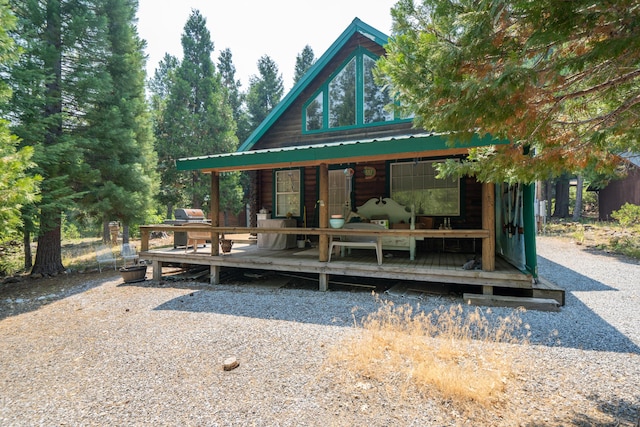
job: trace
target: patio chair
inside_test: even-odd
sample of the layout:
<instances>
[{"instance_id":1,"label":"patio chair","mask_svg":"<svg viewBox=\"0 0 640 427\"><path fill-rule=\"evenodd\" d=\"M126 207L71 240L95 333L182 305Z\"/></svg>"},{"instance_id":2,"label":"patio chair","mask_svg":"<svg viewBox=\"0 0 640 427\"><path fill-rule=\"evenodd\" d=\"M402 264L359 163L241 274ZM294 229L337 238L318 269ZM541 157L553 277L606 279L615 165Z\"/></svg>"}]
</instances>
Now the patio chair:
<instances>
[{"instance_id":1,"label":"patio chair","mask_svg":"<svg viewBox=\"0 0 640 427\"><path fill-rule=\"evenodd\" d=\"M121 254L120 254L123 259L124 265L126 268L128 260L132 260L134 265L138 262L139 256L136 249L135 245L127 243L126 244L122 244L121 249Z\"/></svg>"},{"instance_id":2,"label":"patio chair","mask_svg":"<svg viewBox=\"0 0 640 427\"><path fill-rule=\"evenodd\" d=\"M116 258L110 246L102 244L95 248L97 262L98 262L99 269L100 273L102 264L113 264L114 270L117 268L116 263Z\"/></svg>"},{"instance_id":3,"label":"patio chair","mask_svg":"<svg viewBox=\"0 0 640 427\"><path fill-rule=\"evenodd\" d=\"M193 231L187 232L187 240L185 248L185 253L187 253L189 247L193 242L193 252L197 254L198 246L201 243L206 246L206 242L211 239L211 233L208 229L208 225L203 225L203 227L207 227L207 231Z\"/></svg>"}]
</instances>

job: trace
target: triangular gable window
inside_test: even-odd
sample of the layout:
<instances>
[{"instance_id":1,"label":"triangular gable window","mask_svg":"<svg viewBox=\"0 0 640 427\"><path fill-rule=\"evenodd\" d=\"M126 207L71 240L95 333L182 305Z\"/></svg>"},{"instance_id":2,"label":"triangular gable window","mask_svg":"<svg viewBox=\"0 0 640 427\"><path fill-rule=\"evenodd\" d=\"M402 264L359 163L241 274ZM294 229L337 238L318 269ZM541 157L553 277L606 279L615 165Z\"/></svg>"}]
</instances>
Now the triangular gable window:
<instances>
[{"instance_id":1,"label":"triangular gable window","mask_svg":"<svg viewBox=\"0 0 640 427\"><path fill-rule=\"evenodd\" d=\"M388 123L388 122L406 120L397 113L397 116L386 108L393 101L386 89L375 84L373 73L377 57L365 49L360 47L345 61L338 71L331 76L310 99L304 106L303 122L303 133L310 133L338 129L343 129Z\"/></svg>"}]
</instances>

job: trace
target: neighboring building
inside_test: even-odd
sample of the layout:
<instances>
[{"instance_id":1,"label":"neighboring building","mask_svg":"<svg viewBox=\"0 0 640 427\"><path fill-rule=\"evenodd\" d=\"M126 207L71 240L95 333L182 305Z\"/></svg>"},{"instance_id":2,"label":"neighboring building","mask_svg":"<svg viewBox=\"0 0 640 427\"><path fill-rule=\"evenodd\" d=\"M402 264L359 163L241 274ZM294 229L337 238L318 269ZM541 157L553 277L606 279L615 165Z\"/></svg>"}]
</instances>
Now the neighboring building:
<instances>
[{"instance_id":1,"label":"neighboring building","mask_svg":"<svg viewBox=\"0 0 640 427\"><path fill-rule=\"evenodd\" d=\"M627 175L623 178L611 181L607 186L598 191L599 209L599 219L603 221L611 220L611 213L617 210L626 203L640 205L640 154L636 153L625 153L622 157L627 167L628 171Z\"/></svg>"}]
</instances>

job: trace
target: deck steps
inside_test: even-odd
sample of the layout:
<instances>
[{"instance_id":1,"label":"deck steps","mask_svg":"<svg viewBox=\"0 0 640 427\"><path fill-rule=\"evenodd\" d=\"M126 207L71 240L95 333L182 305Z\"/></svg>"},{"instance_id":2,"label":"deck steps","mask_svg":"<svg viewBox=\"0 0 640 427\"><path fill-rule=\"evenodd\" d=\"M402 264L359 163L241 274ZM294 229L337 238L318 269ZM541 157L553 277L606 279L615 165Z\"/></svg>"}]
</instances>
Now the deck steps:
<instances>
[{"instance_id":1,"label":"deck steps","mask_svg":"<svg viewBox=\"0 0 640 427\"><path fill-rule=\"evenodd\" d=\"M553 283L548 280L538 276L537 282L533 284L532 291L532 296L535 298L547 298L556 300L561 306L565 306L565 290Z\"/></svg>"},{"instance_id":2,"label":"deck steps","mask_svg":"<svg viewBox=\"0 0 640 427\"><path fill-rule=\"evenodd\" d=\"M528 310L532 310L558 312L560 311L560 304L557 300L550 298L518 297L510 296L492 295L464 293L463 300L470 305L476 305L492 307L523 307Z\"/></svg>"}]
</instances>

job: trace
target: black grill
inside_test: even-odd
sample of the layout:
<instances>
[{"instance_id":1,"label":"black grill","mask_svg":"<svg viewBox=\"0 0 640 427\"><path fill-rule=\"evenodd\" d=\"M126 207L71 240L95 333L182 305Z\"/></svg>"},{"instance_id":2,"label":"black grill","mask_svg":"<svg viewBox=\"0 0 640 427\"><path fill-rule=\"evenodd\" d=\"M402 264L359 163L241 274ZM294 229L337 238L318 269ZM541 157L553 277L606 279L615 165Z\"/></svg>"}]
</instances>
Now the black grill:
<instances>
[{"instance_id":1,"label":"black grill","mask_svg":"<svg viewBox=\"0 0 640 427\"><path fill-rule=\"evenodd\" d=\"M208 223L204 216L204 212L200 209L194 209L180 208L174 210L174 220L165 219L164 224L177 226L184 225L191 223ZM187 245L187 236L186 232L174 232L174 248Z\"/></svg>"}]
</instances>

